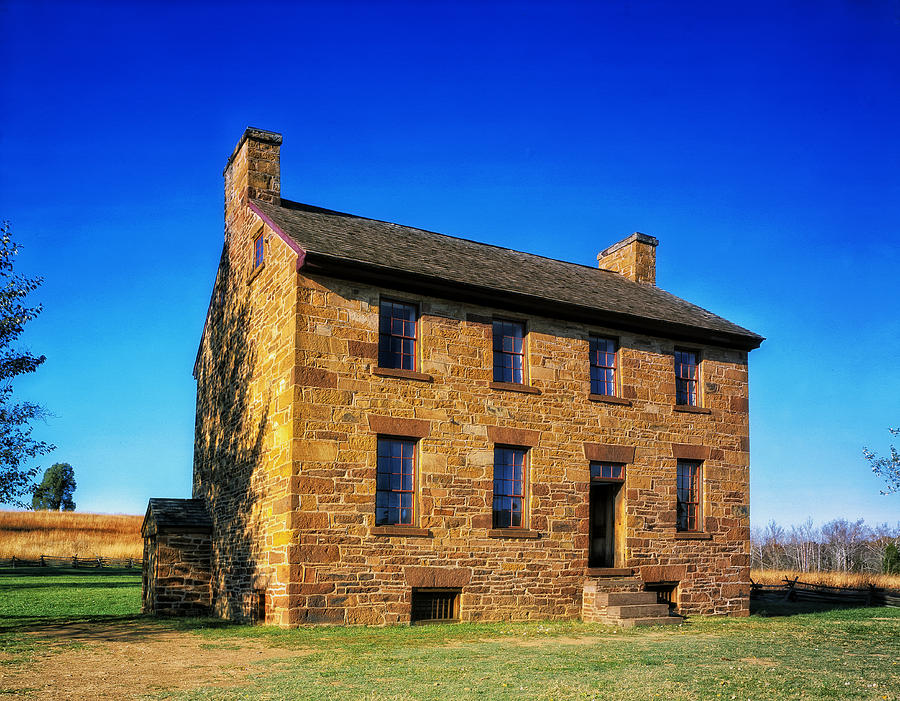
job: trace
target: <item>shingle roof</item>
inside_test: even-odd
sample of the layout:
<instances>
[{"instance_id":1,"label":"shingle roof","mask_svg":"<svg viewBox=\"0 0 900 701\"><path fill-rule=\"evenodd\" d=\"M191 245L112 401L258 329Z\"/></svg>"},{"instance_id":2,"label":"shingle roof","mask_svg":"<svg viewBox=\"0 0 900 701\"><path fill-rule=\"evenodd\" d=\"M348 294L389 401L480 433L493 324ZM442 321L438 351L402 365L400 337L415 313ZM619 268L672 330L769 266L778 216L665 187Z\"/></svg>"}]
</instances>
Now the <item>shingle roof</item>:
<instances>
[{"instance_id":1,"label":"shingle roof","mask_svg":"<svg viewBox=\"0 0 900 701\"><path fill-rule=\"evenodd\" d=\"M150 498L148 507L142 527L142 531L145 535L170 529L191 530L198 532L210 532L213 525L202 499L195 499Z\"/></svg>"},{"instance_id":2,"label":"shingle roof","mask_svg":"<svg viewBox=\"0 0 900 701\"><path fill-rule=\"evenodd\" d=\"M757 347L764 340L761 336L656 287L633 282L617 273L392 223L361 217L281 199L280 205L253 199L254 208L304 250L309 263L317 259L347 266L347 277L352 277L351 269L379 269L399 276L412 275L462 287L550 303L553 310L580 310L597 318L644 328L649 324L659 332L671 331L674 336L690 336L692 328L712 342L749 349Z\"/></svg>"}]
</instances>

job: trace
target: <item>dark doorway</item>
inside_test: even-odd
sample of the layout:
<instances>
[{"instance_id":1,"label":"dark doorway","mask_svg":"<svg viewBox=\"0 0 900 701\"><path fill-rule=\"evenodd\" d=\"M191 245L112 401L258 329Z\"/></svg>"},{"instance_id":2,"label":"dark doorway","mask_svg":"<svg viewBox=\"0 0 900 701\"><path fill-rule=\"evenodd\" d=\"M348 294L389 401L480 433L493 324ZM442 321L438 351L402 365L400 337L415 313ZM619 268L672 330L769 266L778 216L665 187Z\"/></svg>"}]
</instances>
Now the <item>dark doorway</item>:
<instances>
[{"instance_id":1,"label":"dark doorway","mask_svg":"<svg viewBox=\"0 0 900 701\"><path fill-rule=\"evenodd\" d=\"M604 482L590 485L590 508L589 549L588 566L592 568L611 568L616 566L616 517L618 497L622 487L621 482Z\"/></svg>"},{"instance_id":2,"label":"dark doorway","mask_svg":"<svg viewBox=\"0 0 900 701\"><path fill-rule=\"evenodd\" d=\"M655 582L653 583L647 583L643 586L645 591L654 592L657 594L657 602L661 604L663 603L667 604L671 613L677 613L677 582Z\"/></svg>"}]
</instances>

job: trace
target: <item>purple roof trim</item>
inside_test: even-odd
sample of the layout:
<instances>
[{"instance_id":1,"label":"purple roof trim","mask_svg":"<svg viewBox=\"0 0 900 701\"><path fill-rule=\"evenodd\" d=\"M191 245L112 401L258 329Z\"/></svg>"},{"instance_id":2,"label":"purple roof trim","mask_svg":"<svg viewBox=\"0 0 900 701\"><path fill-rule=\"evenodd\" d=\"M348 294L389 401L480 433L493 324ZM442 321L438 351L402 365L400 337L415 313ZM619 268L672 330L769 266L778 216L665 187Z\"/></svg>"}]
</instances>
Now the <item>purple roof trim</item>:
<instances>
[{"instance_id":1,"label":"purple roof trim","mask_svg":"<svg viewBox=\"0 0 900 701\"><path fill-rule=\"evenodd\" d=\"M270 227L297 255L296 269L299 271L303 266L306 258L306 251L289 236L268 216L264 213L251 201L248 206L254 213L262 219L264 223ZM200 352L207 327L209 311L212 303L212 296L207 311L207 313L195 361L193 368L193 376L196 380L197 374L197 370L199 362Z\"/></svg>"},{"instance_id":2,"label":"purple roof trim","mask_svg":"<svg viewBox=\"0 0 900 701\"><path fill-rule=\"evenodd\" d=\"M276 223L251 201L248 205L250 209L260 217L297 255L297 263L296 268L298 271L302 268L305 261L306 251L281 229Z\"/></svg>"}]
</instances>

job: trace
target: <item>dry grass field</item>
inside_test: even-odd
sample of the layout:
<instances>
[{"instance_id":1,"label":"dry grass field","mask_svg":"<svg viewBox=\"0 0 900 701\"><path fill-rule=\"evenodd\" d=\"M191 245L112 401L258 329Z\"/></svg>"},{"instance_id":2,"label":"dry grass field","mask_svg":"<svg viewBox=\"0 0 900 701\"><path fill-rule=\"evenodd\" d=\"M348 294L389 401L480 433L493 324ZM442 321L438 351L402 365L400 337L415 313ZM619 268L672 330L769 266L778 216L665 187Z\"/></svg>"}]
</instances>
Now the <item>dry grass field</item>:
<instances>
[{"instance_id":1,"label":"dry grass field","mask_svg":"<svg viewBox=\"0 0 900 701\"><path fill-rule=\"evenodd\" d=\"M804 572L785 570L755 570L751 570L751 579L760 584L782 584L785 578L791 579L798 578L801 582L842 587L862 588L871 585L882 588L900 590L900 575L889 575L862 573L836 572Z\"/></svg>"},{"instance_id":2,"label":"dry grass field","mask_svg":"<svg viewBox=\"0 0 900 701\"><path fill-rule=\"evenodd\" d=\"M142 542L140 531L143 516L94 514L73 512L23 511L0 511L0 559L13 557L32 559L41 555L62 556L129 558L142 558Z\"/></svg>"}]
</instances>

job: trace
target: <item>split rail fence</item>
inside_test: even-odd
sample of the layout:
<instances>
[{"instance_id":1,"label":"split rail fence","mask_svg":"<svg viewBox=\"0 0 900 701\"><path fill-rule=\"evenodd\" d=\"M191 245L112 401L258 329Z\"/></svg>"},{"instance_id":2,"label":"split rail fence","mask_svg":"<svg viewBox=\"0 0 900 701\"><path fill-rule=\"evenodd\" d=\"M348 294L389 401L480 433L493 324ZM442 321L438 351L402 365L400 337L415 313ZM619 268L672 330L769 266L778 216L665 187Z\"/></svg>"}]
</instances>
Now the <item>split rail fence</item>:
<instances>
[{"instance_id":1,"label":"split rail fence","mask_svg":"<svg viewBox=\"0 0 900 701\"><path fill-rule=\"evenodd\" d=\"M138 558L124 558L61 556L42 555L36 559L25 559L16 557L0 559L0 567L59 567L82 568L99 568L108 567L133 569L142 567L142 560Z\"/></svg>"},{"instance_id":2,"label":"split rail fence","mask_svg":"<svg viewBox=\"0 0 900 701\"><path fill-rule=\"evenodd\" d=\"M804 601L820 603L832 603L844 605L900 607L900 591L881 588L872 585L861 588L850 588L801 582L798 577L792 580L785 578L782 584L768 585L751 582L751 597L763 599L783 601Z\"/></svg>"}]
</instances>

